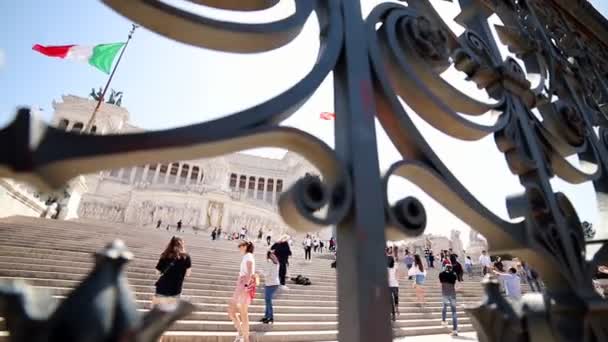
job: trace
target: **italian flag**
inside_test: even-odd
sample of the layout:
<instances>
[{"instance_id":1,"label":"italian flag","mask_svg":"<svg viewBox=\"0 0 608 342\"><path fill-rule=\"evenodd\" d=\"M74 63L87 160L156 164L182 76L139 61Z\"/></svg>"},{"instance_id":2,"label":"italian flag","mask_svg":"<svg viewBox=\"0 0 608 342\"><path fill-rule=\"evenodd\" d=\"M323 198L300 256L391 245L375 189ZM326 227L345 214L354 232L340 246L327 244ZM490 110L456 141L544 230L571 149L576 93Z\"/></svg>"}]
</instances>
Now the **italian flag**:
<instances>
[{"instance_id":1,"label":"italian flag","mask_svg":"<svg viewBox=\"0 0 608 342\"><path fill-rule=\"evenodd\" d=\"M101 44L94 46L73 45L53 46L45 46L37 44L32 47L32 49L47 56L86 62L107 74L110 73L114 59L125 43L119 43Z\"/></svg>"}]
</instances>

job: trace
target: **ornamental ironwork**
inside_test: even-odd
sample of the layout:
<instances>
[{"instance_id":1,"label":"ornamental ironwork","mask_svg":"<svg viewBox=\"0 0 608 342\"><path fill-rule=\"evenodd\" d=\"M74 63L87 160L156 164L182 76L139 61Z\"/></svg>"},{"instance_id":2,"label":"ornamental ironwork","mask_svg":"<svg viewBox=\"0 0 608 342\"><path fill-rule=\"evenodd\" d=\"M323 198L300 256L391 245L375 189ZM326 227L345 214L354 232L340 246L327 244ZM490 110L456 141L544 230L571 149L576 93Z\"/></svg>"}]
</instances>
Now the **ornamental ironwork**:
<instances>
[{"instance_id":1,"label":"ornamental ironwork","mask_svg":"<svg viewBox=\"0 0 608 342\"><path fill-rule=\"evenodd\" d=\"M287 224L305 231L336 224L340 244L338 278L340 341L391 341L389 302L384 254L385 236L422 234L427 223L424 207L415 197L407 197L391 205L386 196L389 177L407 178L488 239L492 252L520 255L539 271L546 284L545 293L525 295L519 303L503 300L494 281L488 278L484 303L470 311L481 341L608 341L608 303L596 293L591 279L600 264L608 263L608 248L605 242L591 260L586 259L584 229L567 195L555 191L549 181L556 176L573 184L594 181L599 190L607 190L603 169L607 167L608 118L608 23L584 0L460 0L461 11L455 20L466 29L457 37L426 0L381 3L363 19L359 0L294 0L295 12L282 20L259 24L245 24L212 19L159 0L103 0L109 7L144 27L181 42L218 51L247 54L272 50L286 45L299 34L308 18L315 15L320 28L320 46L316 63L298 83L268 101L218 120L163 131L105 136L75 134L50 127L35 120L26 108L19 111L13 123L0 132L0 145L5 147L0 154L0 176L27 180L43 188L57 188L76 175L106 169L157 162L215 156L255 147L280 147L303 155L319 169L321 177L304 177L283 194L278 207ZM400 102L400 98L429 124L452 137L473 142L492 134L512 173L518 177L525 192L506 199L510 217L524 219L516 224L499 218L479 202L438 157ZM303 130L278 126L308 99L329 73L333 71L335 108L335 150ZM378 163L374 117L378 119L403 158L381 176ZM492 101L483 101L470 97L439 76L452 65L488 94ZM199 0L191 2L221 9L244 11L265 10L277 4L278 0ZM581 171L564 158L576 154L598 166L595 172ZM493 124L483 125L468 119L492 111L501 114ZM491 29L517 58L502 58ZM491 26L487 19L495 13L503 24ZM532 84L530 75L537 75L540 80Z\"/></svg>"}]
</instances>

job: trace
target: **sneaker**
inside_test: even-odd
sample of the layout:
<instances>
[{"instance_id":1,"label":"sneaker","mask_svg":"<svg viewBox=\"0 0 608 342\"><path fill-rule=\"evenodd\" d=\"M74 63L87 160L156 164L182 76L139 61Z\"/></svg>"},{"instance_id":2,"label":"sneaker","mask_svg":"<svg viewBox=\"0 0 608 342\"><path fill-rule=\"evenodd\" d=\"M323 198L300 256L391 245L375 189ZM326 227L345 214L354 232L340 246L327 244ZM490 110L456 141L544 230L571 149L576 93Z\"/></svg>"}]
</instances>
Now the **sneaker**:
<instances>
[{"instance_id":1,"label":"sneaker","mask_svg":"<svg viewBox=\"0 0 608 342\"><path fill-rule=\"evenodd\" d=\"M284 291L288 291L289 289L290 288L285 285L281 285L280 288L280 289Z\"/></svg>"},{"instance_id":2,"label":"sneaker","mask_svg":"<svg viewBox=\"0 0 608 342\"><path fill-rule=\"evenodd\" d=\"M445 327L443 328L447 327L447 322L446 321L442 321L441 323L442 327Z\"/></svg>"},{"instance_id":3,"label":"sneaker","mask_svg":"<svg viewBox=\"0 0 608 342\"><path fill-rule=\"evenodd\" d=\"M457 330L453 330L451 334L451 336L458 336L458 331Z\"/></svg>"}]
</instances>

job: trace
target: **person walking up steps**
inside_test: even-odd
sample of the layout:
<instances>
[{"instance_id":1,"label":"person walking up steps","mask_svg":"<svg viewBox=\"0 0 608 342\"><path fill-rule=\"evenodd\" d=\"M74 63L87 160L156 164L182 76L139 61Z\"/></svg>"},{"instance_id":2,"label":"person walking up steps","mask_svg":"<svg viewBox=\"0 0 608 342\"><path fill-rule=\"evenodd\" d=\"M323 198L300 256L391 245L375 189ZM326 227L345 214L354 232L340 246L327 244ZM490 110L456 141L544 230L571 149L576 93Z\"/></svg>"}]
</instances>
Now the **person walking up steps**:
<instances>
[{"instance_id":1,"label":"person walking up steps","mask_svg":"<svg viewBox=\"0 0 608 342\"><path fill-rule=\"evenodd\" d=\"M303 244L305 255L305 260L311 260L311 255L312 243L313 243L311 238L310 235L307 234L303 242Z\"/></svg>"},{"instance_id":2,"label":"person walking up steps","mask_svg":"<svg viewBox=\"0 0 608 342\"><path fill-rule=\"evenodd\" d=\"M391 296L391 305L392 309L391 316L392 321L396 321L396 317L400 315L399 308L399 286L397 269L398 267L398 263L396 263L391 249L387 248L387 258L388 274L388 278L389 288Z\"/></svg>"},{"instance_id":3,"label":"person walking up steps","mask_svg":"<svg viewBox=\"0 0 608 342\"><path fill-rule=\"evenodd\" d=\"M243 256L241 261L239 274L237 280L236 287L232 297L229 302L228 309L228 314L234 325L237 331L237 336L234 342L249 342L249 326L248 307L255 296L256 287L255 268L255 260L253 255L254 247L253 243L249 241L241 241L238 245L239 250Z\"/></svg>"},{"instance_id":4,"label":"person walking up steps","mask_svg":"<svg viewBox=\"0 0 608 342\"><path fill-rule=\"evenodd\" d=\"M473 278L473 271L472 273L473 266L473 262L471 257L470 256L466 256L465 261L465 270L469 277L472 278Z\"/></svg>"},{"instance_id":5,"label":"person walking up steps","mask_svg":"<svg viewBox=\"0 0 608 342\"><path fill-rule=\"evenodd\" d=\"M272 231L273 230L269 229L266 235L266 241L268 246L270 246L272 238Z\"/></svg>"},{"instance_id":6,"label":"person walking up steps","mask_svg":"<svg viewBox=\"0 0 608 342\"><path fill-rule=\"evenodd\" d=\"M432 251L433 250L429 251L429 268L434 268L434 265L435 257Z\"/></svg>"},{"instance_id":7,"label":"person walking up steps","mask_svg":"<svg viewBox=\"0 0 608 342\"><path fill-rule=\"evenodd\" d=\"M441 284L442 298L442 325L447 328L446 316L447 311L447 307L450 306L451 311L452 315L452 321L453 329L451 335L456 336L458 335L457 308L456 295L455 284L457 280L457 274L453 270L452 265L446 265L445 270L439 274L439 279Z\"/></svg>"},{"instance_id":8,"label":"person walking up steps","mask_svg":"<svg viewBox=\"0 0 608 342\"><path fill-rule=\"evenodd\" d=\"M405 251L404 262L406 266L408 271L411 269L414 263L414 259L413 255L411 255L408 249L405 249ZM412 276L408 276L408 280L412 280L413 279Z\"/></svg>"},{"instance_id":9,"label":"person walking up steps","mask_svg":"<svg viewBox=\"0 0 608 342\"><path fill-rule=\"evenodd\" d=\"M413 286L415 290L418 305L422 307L426 305L425 293L424 284L426 276L426 272L422 263L420 256L417 253L414 257L414 264L412 268L408 272L408 276L412 276L414 280Z\"/></svg>"},{"instance_id":10,"label":"person walking up steps","mask_svg":"<svg viewBox=\"0 0 608 342\"><path fill-rule=\"evenodd\" d=\"M160 257L156 266L156 271L160 276L155 285L155 295L152 301L152 306L173 306L177 304L177 300L181 295L184 278L191 275L191 261L190 256L186 253L184 241L181 238L173 236Z\"/></svg>"},{"instance_id":11,"label":"person walking up steps","mask_svg":"<svg viewBox=\"0 0 608 342\"><path fill-rule=\"evenodd\" d=\"M485 250L484 251L483 249L482 254L479 258L479 263L482 268L482 276L485 276L489 271L490 273L492 263L490 258L487 254Z\"/></svg>"},{"instance_id":12,"label":"person walking up steps","mask_svg":"<svg viewBox=\"0 0 608 342\"><path fill-rule=\"evenodd\" d=\"M282 290L288 290L288 288L285 284L287 269L289 262L289 258L292 254L289 244L289 235L283 235L279 240L279 241L272 245L271 250L273 250L276 256L279 261L279 278Z\"/></svg>"},{"instance_id":13,"label":"person walking up steps","mask_svg":"<svg viewBox=\"0 0 608 342\"><path fill-rule=\"evenodd\" d=\"M265 266L263 270L265 290L264 292L265 306L265 314L261 321L262 323L266 324L274 322L272 301L274 295L280 284L279 275L279 262L278 260L272 251L268 251Z\"/></svg>"},{"instance_id":14,"label":"person walking up steps","mask_svg":"<svg viewBox=\"0 0 608 342\"><path fill-rule=\"evenodd\" d=\"M450 264L451 262L453 272L456 273L458 281L462 282L464 281L463 277L464 271L462 266L458 260L458 256L455 254L451 254L450 257Z\"/></svg>"}]
</instances>

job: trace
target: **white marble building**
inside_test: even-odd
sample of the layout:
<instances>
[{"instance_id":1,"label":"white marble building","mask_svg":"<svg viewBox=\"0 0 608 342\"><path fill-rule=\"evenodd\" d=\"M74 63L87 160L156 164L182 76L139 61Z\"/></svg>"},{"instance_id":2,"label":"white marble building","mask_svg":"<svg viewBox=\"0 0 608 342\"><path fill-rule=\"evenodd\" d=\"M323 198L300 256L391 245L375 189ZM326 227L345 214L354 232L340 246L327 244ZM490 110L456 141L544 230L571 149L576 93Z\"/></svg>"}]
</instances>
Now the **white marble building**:
<instances>
[{"instance_id":1,"label":"white marble building","mask_svg":"<svg viewBox=\"0 0 608 342\"><path fill-rule=\"evenodd\" d=\"M211 227L219 227L228 232L246 227L253 236L261 228L265 230L272 229L273 235L287 232L288 228L279 215L276 205L279 195L298 179L308 173L318 173L310 163L298 155L289 152L281 159L273 159L238 153L215 158L184 161L176 161L104 171L96 174L81 176L69 184L71 195L62 206L60 218L67 219L81 218L124 223L142 226L156 226L159 219L163 228L170 224L173 228L180 219L186 229L205 230ZM53 103L54 112L51 124L69 131L80 132L85 127L96 104L94 100L68 95ZM143 131L129 121L129 113L125 108L105 103L99 109L92 131L96 134L123 133Z\"/></svg>"}]
</instances>

